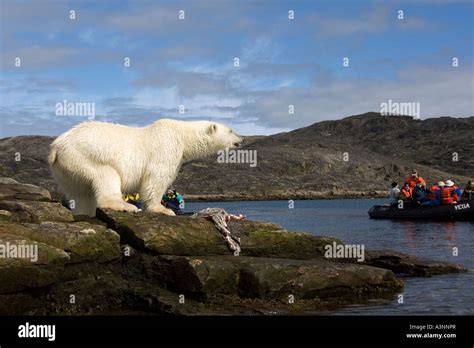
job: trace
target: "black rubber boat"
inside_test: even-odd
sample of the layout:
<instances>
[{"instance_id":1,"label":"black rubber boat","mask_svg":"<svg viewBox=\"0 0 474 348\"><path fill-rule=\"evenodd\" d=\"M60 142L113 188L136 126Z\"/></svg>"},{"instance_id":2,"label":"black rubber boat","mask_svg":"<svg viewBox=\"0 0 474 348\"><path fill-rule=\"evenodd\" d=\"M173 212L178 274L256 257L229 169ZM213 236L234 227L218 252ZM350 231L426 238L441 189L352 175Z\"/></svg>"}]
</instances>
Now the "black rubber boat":
<instances>
[{"instance_id":1,"label":"black rubber boat","mask_svg":"<svg viewBox=\"0 0 474 348\"><path fill-rule=\"evenodd\" d=\"M442 220L469 220L474 221L474 200L468 201L450 205L428 206L410 206L400 209L386 205L374 205L368 212L370 218L379 219L419 219Z\"/></svg>"}]
</instances>

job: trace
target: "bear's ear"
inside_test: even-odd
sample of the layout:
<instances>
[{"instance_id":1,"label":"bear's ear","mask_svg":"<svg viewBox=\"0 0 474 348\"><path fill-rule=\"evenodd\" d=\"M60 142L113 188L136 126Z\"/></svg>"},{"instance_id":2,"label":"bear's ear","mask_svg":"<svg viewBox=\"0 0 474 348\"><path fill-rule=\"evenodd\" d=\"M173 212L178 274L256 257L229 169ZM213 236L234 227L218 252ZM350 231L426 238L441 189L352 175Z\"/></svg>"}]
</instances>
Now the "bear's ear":
<instances>
[{"instance_id":1,"label":"bear's ear","mask_svg":"<svg viewBox=\"0 0 474 348\"><path fill-rule=\"evenodd\" d=\"M211 135L212 134L216 133L217 129L217 125L215 124L213 124L209 126L207 130L207 134Z\"/></svg>"}]
</instances>

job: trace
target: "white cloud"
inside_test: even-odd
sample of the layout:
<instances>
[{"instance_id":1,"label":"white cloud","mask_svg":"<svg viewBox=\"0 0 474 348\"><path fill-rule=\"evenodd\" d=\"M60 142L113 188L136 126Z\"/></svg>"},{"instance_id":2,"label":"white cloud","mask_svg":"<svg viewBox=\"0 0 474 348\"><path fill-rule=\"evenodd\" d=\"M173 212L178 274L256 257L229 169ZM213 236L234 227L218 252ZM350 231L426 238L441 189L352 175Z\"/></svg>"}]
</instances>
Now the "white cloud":
<instances>
[{"instance_id":1,"label":"white cloud","mask_svg":"<svg viewBox=\"0 0 474 348\"><path fill-rule=\"evenodd\" d=\"M259 119L257 123L263 126L297 128L327 119L335 119L351 115L372 111L380 112L380 103L390 100L402 102L417 102L421 104L421 118L436 117L445 115L456 116L472 116L474 108L474 83L469 72L471 67L460 69L450 68L442 70L438 67L413 66L399 72L397 81L385 81L365 79L348 79L334 78L328 79L324 85L314 85L309 88L285 88L277 91L255 94L256 102L245 106L244 112L255 115ZM295 115L289 115L287 109L290 104L295 105Z\"/></svg>"}]
</instances>

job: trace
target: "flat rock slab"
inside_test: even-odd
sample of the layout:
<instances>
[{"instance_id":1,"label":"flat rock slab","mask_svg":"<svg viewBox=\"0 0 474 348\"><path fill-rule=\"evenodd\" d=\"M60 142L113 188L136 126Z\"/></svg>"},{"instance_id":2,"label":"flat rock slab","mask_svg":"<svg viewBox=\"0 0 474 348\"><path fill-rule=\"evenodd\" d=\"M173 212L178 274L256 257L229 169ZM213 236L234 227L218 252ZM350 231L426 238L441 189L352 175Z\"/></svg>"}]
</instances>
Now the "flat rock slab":
<instances>
[{"instance_id":1,"label":"flat rock slab","mask_svg":"<svg viewBox=\"0 0 474 348\"><path fill-rule=\"evenodd\" d=\"M96 217L106 222L109 227L120 233L123 242L131 245L138 250L148 250L157 254L187 256L196 255L200 256L211 255L232 255L212 222L200 217L194 218L187 216L179 216L173 217L147 213L132 214L128 213L111 211L103 211L99 209ZM271 257L301 259L312 259L324 255L324 246L335 242L343 244L335 238L314 236L308 234L289 232L283 229L278 225L270 223L244 220L228 223L233 235L241 239L242 256Z\"/></svg>"},{"instance_id":2,"label":"flat rock slab","mask_svg":"<svg viewBox=\"0 0 474 348\"><path fill-rule=\"evenodd\" d=\"M111 211L103 212L99 209L96 216L107 223L108 227L118 232L121 236L123 243L129 244L138 250L148 250L160 254L183 255L228 255L230 252L224 242L220 237L212 222L202 219L193 219L183 216L172 217L157 214L141 213L134 214Z\"/></svg>"},{"instance_id":3,"label":"flat rock slab","mask_svg":"<svg viewBox=\"0 0 474 348\"><path fill-rule=\"evenodd\" d=\"M67 223L65 222L42 222L38 224L30 223L22 223L0 222L0 239L4 234L14 235L20 238L26 238L36 242L43 243L52 247L65 251L70 257L68 263L91 262L107 262L121 258L120 237L116 232L100 225L94 225L84 222Z\"/></svg>"},{"instance_id":4,"label":"flat rock slab","mask_svg":"<svg viewBox=\"0 0 474 348\"><path fill-rule=\"evenodd\" d=\"M0 220L16 222L31 222L38 223L43 221L73 222L74 218L73 214L59 203L38 201L24 201L20 200L4 201L0 201L0 211L7 211L9 214L0 215Z\"/></svg>"},{"instance_id":5,"label":"flat rock slab","mask_svg":"<svg viewBox=\"0 0 474 348\"><path fill-rule=\"evenodd\" d=\"M188 293L197 297L210 298L218 294L236 295L243 298L278 299L287 299L291 295L299 299L326 298L334 298L338 297L355 300L365 298L376 298L392 296L403 288L403 282L395 277L394 273L388 270L363 265L336 263L322 259L312 260L298 260L266 258L223 256L196 257L159 256L154 264L155 275L166 282L173 291Z\"/></svg>"},{"instance_id":6,"label":"flat rock slab","mask_svg":"<svg viewBox=\"0 0 474 348\"><path fill-rule=\"evenodd\" d=\"M5 200L18 199L22 200L43 201L51 201L51 195L47 190L37 186L29 184L18 183L18 182L10 178L0 177L0 200Z\"/></svg>"},{"instance_id":7,"label":"flat rock slab","mask_svg":"<svg viewBox=\"0 0 474 348\"><path fill-rule=\"evenodd\" d=\"M333 237L311 235L306 233L290 232L276 224L257 221L246 220L242 221L231 221L228 226L232 232L241 238L242 249L241 256L269 257L305 260L324 256L325 251L324 247L333 243L343 244L343 242Z\"/></svg>"}]
</instances>

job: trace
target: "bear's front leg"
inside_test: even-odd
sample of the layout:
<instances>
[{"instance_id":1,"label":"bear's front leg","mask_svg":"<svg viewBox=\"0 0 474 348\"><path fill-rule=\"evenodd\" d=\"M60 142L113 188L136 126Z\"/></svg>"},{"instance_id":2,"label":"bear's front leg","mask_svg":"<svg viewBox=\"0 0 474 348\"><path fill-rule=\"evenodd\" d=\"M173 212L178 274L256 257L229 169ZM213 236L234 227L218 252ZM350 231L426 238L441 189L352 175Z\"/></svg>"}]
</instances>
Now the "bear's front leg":
<instances>
[{"instance_id":1,"label":"bear's front leg","mask_svg":"<svg viewBox=\"0 0 474 348\"><path fill-rule=\"evenodd\" d=\"M170 209L165 207L160 203L158 204L156 204L148 205L146 210L150 212L157 213L170 216L176 216L176 215L173 210Z\"/></svg>"},{"instance_id":2,"label":"bear's front leg","mask_svg":"<svg viewBox=\"0 0 474 348\"><path fill-rule=\"evenodd\" d=\"M171 185L175 178L177 169L166 163L164 163L158 166L159 171L154 171L148 175L148 179L143 181L141 190L143 201L145 202L146 210L150 212L172 216L176 215L171 209L167 208L161 204L161 199L167 188Z\"/></svg>"}]
</instances>

